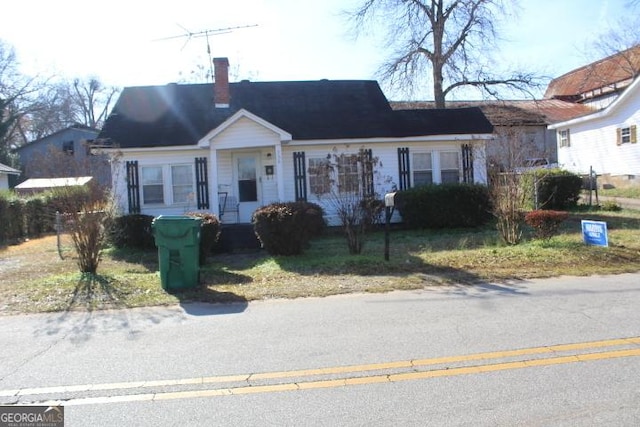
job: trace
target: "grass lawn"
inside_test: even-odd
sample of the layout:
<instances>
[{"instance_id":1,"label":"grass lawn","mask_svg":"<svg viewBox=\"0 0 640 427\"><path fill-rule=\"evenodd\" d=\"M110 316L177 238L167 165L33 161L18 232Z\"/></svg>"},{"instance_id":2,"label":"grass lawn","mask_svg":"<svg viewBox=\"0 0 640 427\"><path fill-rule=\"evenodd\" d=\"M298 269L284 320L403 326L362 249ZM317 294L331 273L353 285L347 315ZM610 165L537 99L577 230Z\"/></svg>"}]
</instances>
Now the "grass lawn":
<instances>
[{"instance_id":1,"label":"grass lawn","mask_svg":"<svg viewBox=\"0 0 640 427\"><path fill-rule=\"evenodd\" d=\"M502 282L563 275L611 274L640 271L640 211L624 210L620 212L574 212L561 230L561 234L546 242L529 239L526 229L523 243L516 246L506 246L500 243L497 232L490 226L475 230L406 231L394 230L391 234L390 262L383 261L384 233L378 232L370 234L362 255L350 256L343 237L333 235L314 240L304 255L293 257L272 257L264 252L216 255L210 258L201 271L201 288L171 295L162 289L158 273L157 253L106 249L97 276L83 276L78 272L72 251L64 251L64 259L59 258L55 235L0 249L0 314L70 310L86 310L172 304L189 301L238 302L271 298L291 298L329 295L353 292L383 292L400 289L420 289L427 286L451 283L470 285L481 281ZM608 223L610 247L606 248L584 246L580 231L580 219L604 220Z\"/></svg>"},{"instance_id":2,"label":"grass lawn","mask_svg":"<svg viewBox=\"0 0 640 427\"><path fill-rule=\"evenodd\" d=\"M617 197L629 198L640 199L640 188L612 188L610 189L602 189L598 190L598 194L602 196Z\"/></svg>"}]
</instances>

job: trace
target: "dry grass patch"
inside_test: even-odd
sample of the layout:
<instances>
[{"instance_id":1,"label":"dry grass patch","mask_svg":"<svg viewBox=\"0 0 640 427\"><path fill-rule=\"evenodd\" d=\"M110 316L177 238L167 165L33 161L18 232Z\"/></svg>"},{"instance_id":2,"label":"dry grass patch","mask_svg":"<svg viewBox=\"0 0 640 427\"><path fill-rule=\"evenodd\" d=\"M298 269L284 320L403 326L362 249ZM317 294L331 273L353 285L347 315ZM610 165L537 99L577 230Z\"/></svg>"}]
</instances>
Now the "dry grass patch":
<instances>
[{"instance_id":1,"label":"dry grass patch","mask_svg":"<svg viewBox=\"0 0 640 427\"><path fill-rule=\"evenodd\" d=\"M506 246L500 243L494 227L476 230L406 231L395 230L391 236L391 258L388 263L383 260L384 235L380 232L370 235L362 255L349 255L342 236L328 236L314 241L304 255L291 257L272 257L264 252L213 256L201 271L201 286L194 290L173 294L165 292L160 285L156 252L106 250L97 275L80 275L74 258L59 260L54 237L47 237L0 250L0 313L12 313L63 310L87 310L169 304L188 301L225 302L244 302L258 299L321 296L355 292L385 292L398 289L419 289L428 286L452 283L469 285L487 281L494 282L564 275L610 274L640 271L640 212L624 211L620 212L575 212L564 225L559 235L546 242L527 239L518 246ZM610 248L588 247L581 242L580 223L581 218L608 221Z\"/></svg>"}]
</instances>

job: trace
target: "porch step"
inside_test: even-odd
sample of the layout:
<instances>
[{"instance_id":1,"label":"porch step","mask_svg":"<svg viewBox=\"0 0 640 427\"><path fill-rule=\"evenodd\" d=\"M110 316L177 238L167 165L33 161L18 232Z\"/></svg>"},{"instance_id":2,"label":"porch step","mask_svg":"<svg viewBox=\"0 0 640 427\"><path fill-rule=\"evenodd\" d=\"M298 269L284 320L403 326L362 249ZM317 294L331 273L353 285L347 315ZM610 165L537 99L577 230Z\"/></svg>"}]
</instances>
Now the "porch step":
<instances>
[{"instance_id":1,"label":"porch step","mask_svg":"<svg viewBox=\"0 0 640 427\"><path fill-rule=\"evenodd\" d=\"M221 226L221 231L219 239L215 248L214 247L214 252L219 253L226 253L244 251L257 251L261 249L261 244L255 235L253 225L251 224L223 224Z\"/></svg>"}]
</instances>

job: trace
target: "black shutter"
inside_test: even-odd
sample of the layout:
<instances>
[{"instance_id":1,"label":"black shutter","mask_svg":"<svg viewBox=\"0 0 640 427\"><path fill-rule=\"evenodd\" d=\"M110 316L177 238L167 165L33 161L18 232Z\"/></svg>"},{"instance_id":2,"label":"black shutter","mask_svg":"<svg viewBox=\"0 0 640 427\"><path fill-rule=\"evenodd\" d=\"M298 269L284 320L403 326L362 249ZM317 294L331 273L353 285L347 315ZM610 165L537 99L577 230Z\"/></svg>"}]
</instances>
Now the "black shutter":
<instances>
[{"instance_id":1,"label":"black shutter","mask_svg":"<svg viewBox=\"0 0 640 427\"><path fill-rule=\"evenodd\" d=\"M463 183L474 183L473 156L473 148L471 144L462 144L462 152L463 174Z\"/></svg>"},{"instance_id":2,"label":"black shutter","mask_svg":"<svg viewBox=\"0 0 640 427\"><path fill-rule=\"evenodd\" d=\"M405 190L410 188L410 171L409 148L407 147L403 148L398 148L398 156L399 178L399 190Z\"/></svg>"},{"instance_id":3,"label":"black shutter","mask_svg":"<svg viewBox=\"0 0 640 427\"><path fill-rule=\"evenodd\" d=\"M127 190L128 196L129 214L136 214L140 213L139 177L138 170L138 161L126 161L126 170Z\"/></svg>"},{"instance_id":4,"label":"black shutter","mask_svg":"<svg viewBox=\"0 0 640 427\"><path fill-rule=\"evenodd\" d=\"M362 176L363 192L364 197L372 197L374 194L374 169L372 151L371 149L361 149L362 172Z\"/></svg>"},{"instance_id":5,"label":"black shutter","mask_svg":"<svg viewBox=\"0 0 640 427\"><path fill-rule=\"evenodd\" d=\"M294 168L294 174L295 196L295 201L307 201L306 171L305 152L293 152Z\"/></svg>"},{"instance_id":6,"label":"black shutter","mask_svg":"<svg viewBox=\"0 0 640 427\"><path fill-rule=\"evenodd\" d=\"M207 157L200 157L195 159L196 192L197 194L197 209L209 209L209 197L208 182Z\"/></svg>"}]
</instances>

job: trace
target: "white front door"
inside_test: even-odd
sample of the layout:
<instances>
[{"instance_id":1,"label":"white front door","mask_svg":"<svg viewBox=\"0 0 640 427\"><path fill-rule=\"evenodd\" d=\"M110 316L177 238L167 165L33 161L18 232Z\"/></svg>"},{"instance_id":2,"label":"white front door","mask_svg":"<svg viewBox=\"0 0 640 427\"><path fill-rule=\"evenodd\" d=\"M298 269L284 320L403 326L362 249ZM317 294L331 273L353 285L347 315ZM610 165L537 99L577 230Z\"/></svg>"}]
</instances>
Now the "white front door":
<instances>
[{"instance_id":1,"label":"white front door","mask_svg":"<svg viewBox=\"0 0 640 427\"><path fill-rule=\"evenodd\" d=\"M239 202L238 213L238 223L250 223L253 212L260 206L261 200L261 185L259 173L259 162L260 158L259 153L243 153L234 155L234 162L235 184Z\"/></svg>"}]
</instances>

